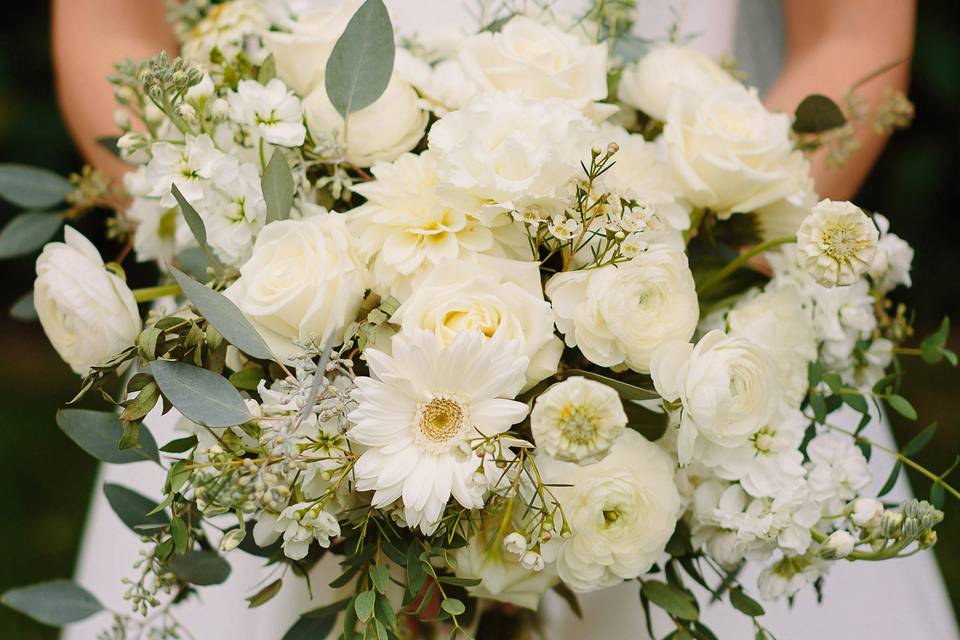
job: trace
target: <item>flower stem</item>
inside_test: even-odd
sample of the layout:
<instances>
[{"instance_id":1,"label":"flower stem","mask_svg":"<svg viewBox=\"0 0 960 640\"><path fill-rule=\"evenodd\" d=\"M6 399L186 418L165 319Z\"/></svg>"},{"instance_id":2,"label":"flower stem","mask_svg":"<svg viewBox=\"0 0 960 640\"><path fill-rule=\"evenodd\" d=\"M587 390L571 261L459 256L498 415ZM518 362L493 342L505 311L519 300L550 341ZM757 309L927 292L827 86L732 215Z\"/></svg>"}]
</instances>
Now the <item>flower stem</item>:
<instances>
[{"instance_id":1,"label":"flower stem","mask_svg":"<svg viewBox=\"0 0 960 640\"><path fill-rule=\"evenodd\" d=\"M770 240L757 245L739 255L720 270L702 282L698 288L698 293L702 294L722 281L748 262L751 258L775 247L796 242L796 236L788 236Z\"/></svg>"},{"instance_id":2,"label":"flower stem","mask_svg":"<svg viewBox=\"0 0 960 640\"><path fill-rule=\"evenodd\" d=\"M152 287L131 290L135 300L139 303L152 301L167 296L174 296L183 292L178 284L167 285Z\"/></svg>"}]
</instances>

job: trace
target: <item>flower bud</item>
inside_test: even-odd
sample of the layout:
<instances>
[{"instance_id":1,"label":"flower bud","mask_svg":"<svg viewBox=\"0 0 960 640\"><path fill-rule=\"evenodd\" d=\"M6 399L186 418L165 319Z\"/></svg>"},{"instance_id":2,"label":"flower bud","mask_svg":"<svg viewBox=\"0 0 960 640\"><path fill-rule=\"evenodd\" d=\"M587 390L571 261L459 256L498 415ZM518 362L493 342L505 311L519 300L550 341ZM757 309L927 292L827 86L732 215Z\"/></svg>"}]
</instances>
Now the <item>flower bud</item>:
<instances>
[{"instance_id":1,"label":"flower bud","mask_svg":"<svg viewBox=\"0 0 960 640\"><path fill-rule=\"evenodd\" d=\"M895 538L899 537L902 523L904 519L903 514L896 510L888 509L883 512L880 521L881 534L887 538Z\"/></svg>"},{"instance_id":2,"label":"flower bud","mask_svg":"<svg viewBox=\"0 0 960 640\"><path fill-rule=\"evenodd\" d=\"M233 529L226 533L223 537L220 544L220 549L224 552L230 552L239 546L245 537L245 531L238 529Z\"/></svg>"},{"instance_id":3,"label":"flower bud","mask_svg":"<svg viewBox=\"0 0 960 640\"><path fill-rule=\"evenodd\" d=\"M129 113L126 109L121 108L114 110L113 121L116 126L125 132L129 130L132 125Z\"/></svg>"},{"instance_id":4,"label":"flower bud","mask_svg":"<svg viewBox=\"0 0 960 640\"><path fill-rule=\"evenodd\" d=\"M847 557L854 549L856 541L852 534L844 530L839 530L832 533L824 543L821 549L821 556L827 559L841 559Z\"/></svg>"},{"instance_id":5,"label":"flower bud","mask_svg":"<svg viewBox=\"0 0 960 640\"><path fill-rule=\"evenodd\" d=\"M539 553L532 551L526 551L521 557L520 562L523 567L529 570L536 572L542 571L545 565L543 558Z\"/></svg>"},{"instance_id":6,"label":"flower bud","mask_svg":"<svg viewBox=\"0 0 960 640\"><path fill-rule=\"evenodd\" d=\"M511 553L519 555L525 552L527 548L527 542L525 537L521 534L517 532L513 532L504 537L503 543L506 550Z\"/></svg>"},{"instance_id":7,"label":"flower bud","mask_svg":"<svg viewBox=\"0 0 960 640\"><path fill-rule=\"evenodd\" d=\"M855 500L852 504L851 520L860 527L872 527L877 525L883 512L884 508L881 502L874 498L864 498L862 497Z\"/></svg>"}]
</instances>

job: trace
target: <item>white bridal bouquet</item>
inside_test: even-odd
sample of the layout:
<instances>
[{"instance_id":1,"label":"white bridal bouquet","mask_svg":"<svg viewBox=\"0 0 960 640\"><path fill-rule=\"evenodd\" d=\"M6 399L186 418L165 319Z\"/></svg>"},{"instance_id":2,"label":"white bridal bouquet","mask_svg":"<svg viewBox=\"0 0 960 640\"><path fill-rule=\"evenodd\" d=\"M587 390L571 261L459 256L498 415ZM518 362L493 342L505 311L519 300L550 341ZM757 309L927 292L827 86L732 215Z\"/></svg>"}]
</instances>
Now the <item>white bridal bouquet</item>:
<instances>
[{"instance_id":1,"label":"white bridal bouquet","mask_svg":"<svg viewBox=\"0 0 960 640\"><path fill-rule=\"evenodd\" d=\"M900 392L902 356L957 363L946 345L948 323L916 347L902 346L912 337L911 314L886 296L909 283L913 251L878 214L816 196L806 152L825 147L835 163L853 151L856 127L896 128L909 122L912 107L898 92L872 113L850 92L843 106L814 94L792 114L770 112L734 71L673 40L647 44L631 37L630 3L594 2L587 15L570 17L546 9L485 15L481 29L461 37L397 41L382 0L346 0L339 7L295 13L280 3L233 0L179 4L173 18L182 40L181 56L119 63L112 81L119 104L117 154L132 165L121 190L90 169L70 181L21 164L0 166L0 196L29 209L0 233L3 256L28 254L84 213L109 207L108 236L124 247L111 263L72 225L37 258L35 290L14 312L38 317L55 349L83 380L78 398L98 391L117 411L62 408L57 423L81 448L104 462L158 464L168 472L159 504L123 487L107 486L111 506L145 546L125 583L132 613L117 612L102 638L184 638L170 608L229 575L231 554L252 554L266 559L262 588L238 606L260 606L330 553L337 556L343 573L330 584L343 599L307 612L280 638L488 637L493 619L538 633L532 615L546 590L556 590L577 610L577 594L635 580L639 607L660 609L674 622L673 638L715 638L699 617L699 597L719 599L753 619L757 638L768 638L760 602L819 587L834 563L899 558L934 545L948 475L925 470L910 458L933 436L933 424L896 452L873 444L867 433L882 404L914 421L917 413ZM56 581L8 591L3 602L47 624L66 625L103 609L97 598L73 582ZM933 480L929 501L883 502L904 464ZM151 412L180 412L182 436L158 446L143 419ZM130 290L121 263L130 258L160 266L159 286ZM880 495L867 495L870 455L892 455L893 472ZM764 566L757 585L737 580L745 562ZM849 426L836 418L842 406L863 417ZM66 200L65 213L45 212Z\"/></svg>"}]
</instances>

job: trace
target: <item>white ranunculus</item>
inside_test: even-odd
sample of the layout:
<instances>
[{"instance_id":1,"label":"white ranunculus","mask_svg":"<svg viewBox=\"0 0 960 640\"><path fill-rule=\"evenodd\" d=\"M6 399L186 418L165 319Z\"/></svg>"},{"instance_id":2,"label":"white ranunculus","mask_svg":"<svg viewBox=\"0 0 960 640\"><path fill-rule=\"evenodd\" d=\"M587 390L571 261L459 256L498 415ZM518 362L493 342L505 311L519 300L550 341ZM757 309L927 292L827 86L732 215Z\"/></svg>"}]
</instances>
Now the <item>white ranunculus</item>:
<instances>
[{"instance_id":1,"label":"white ranunculus","mask_svg":"<svg viewBox=\"0 0 960 640\"><path fill-rule=\"evenodd\" d=\"M626 427L627 417L618 393L608 385L579 376L573 376L552 386L537 398L530 417L532 433L538 450L558 459L587 465L603 457Z\"/></svg>"},{"instance_id":2,"label":"white ranunculus","mask_svg":"<svg viewBox=\"0 0 960 640\"><path fill-rule=\"evenodd\" d=\"M736 447L745 443L749 437L768 424L782 402L782 393L773 359L763 348L745 338L728 336L723 331L715 330L704 335L696 345L680 342L665 344L655 351L649 368L657 391L667 402L679 402L682 406L677 445L680 464L687 464L692 458L697 437L701 436L720 446Z\"/></svg>"},{"instance_id":3,"label":"white ranunculus","mask_svg":"<svg viewBox=\"0 0 960 640\"><path fill-rule=\"evenodd\" d=\"M536 610L544 593L558 581L555 567L551 564L538 571L533 571L521 565L520 554L511 553L500 545L492 544L481 533L472 538L468 544L454 552L453 556L456 560L456 575L466 578L476 578L481 580L481 584L468 588L468 592L475 597L490 599L509 603L532 610Z\"/></svg>"},{"instance_id":4,"label":"white ranunculus","mask_svg":"<svg viewBox=\"0 0 960 640\"><path fill-rule=\"evenodd\" d=\"M736 81L714 61L704 54L690 47L685 47L669 44L654 47L636 63L625 68L618 84L617 96L620 101L641 111L658 120L666 120L669 106L674 97L681 93L684 98L696 100L717 88Z\"/></svg>"},{"instance_id":5,"label":"white ranunculus","mask_svg":"<svg viewBox=\"0 0 960 640\"><path fill-rule=\"evenodd\" d=\"M563 272L553 275L544 288L557 316L557 326L564 335L568 346L578 347L587 359L596 364L607 367L623 363L636 371L649 372L651 355L662 343L674 340L688 341L693 335L699 316L699 307L693 280L684 251L668 246L657 246L649 249L628 262L588 270Z\"/></svg>"},{"instance_id":6,"label":"white ranunculus","mask_svg":"<svg viewBox=\"0 0 960 640\"><path fill-rule=\"evenodd\" d=\"M420 98L412 87L395 74L382 95L369 106L350 114L346 137L344 137L344 120L332 105L324 86L317 87L305 99L303 103L306 120L312 135L319 141L329 141L345 148L345 159L356 166L367 167L378 161L391 161L414 148L423 137L429 117L428 111L422 107Z\"/></svg>"},{"instance_id":7,"label":"white ranunculus","mask_svg":"<svg viewBox=\"0 0 960 640\"><path fill-rule=\"evenodd\" d=\"M70 226L65 226L65 242L47 243L36 263L37 277L34 284L34 302L40 323L55 349L77 374L86 375L91 367L135 343L141 328L141 321L133 295L122 279L107 270L98 251L90 241Z\"/></svg>"},{"instance_id":8,"label":"white ranunculus","mask_svg":"<svg viewBox=\"0 0 960 640\"><path fill-rule=\"evenodd\" d=\"M459 51L458 60L465 73L482 91L503 92L518 92L527 98L540 99L558 98L572 101L582 109L607 97L607 44L590 43L555 26L545 25L522 14L509 20L499 32L485 31L472 36L463 43Z\"/></svg>"},{"instance_id":9,"label":"white ranunculus","mask_svg":"<svg viewBox=\"0 0 960 640\"><path fill-rule=\"evenodd\" d=\"M392 322L401 325L403 334L410 335L423 329L436 333L447 345L462 331L478 331L488 338L497 336L516 341L521 346L521 353L530 359L526 375L528 387L555 373L563 348L562 343L553 333L554 316L551 307L543 298L537 263L478 256L475 261L442 259L393 315Z\"/></svg>"},{"instance_id":10,"label":"white ranunculus","mask_svg":"<svg viewBox=\"0 0 960 640\"><path fill-rule=\"evenodd\" d=\"M584 466L539 456L537 462L544 482L558 484L552 490L559 501L572 535L562 541L556 551L558 572L562 580L577 592L595 591L636 577L646 572L661 555L674 530L681 506L680 499L674 480L674 465L667 453L634 431L626 430L619 437L606 457L597 463Z\"/></svg>"},{"instance_id":11,"label":"white ranunculus","mask_svg":"<svg viewBox=\"0 0 960 640\"><path fill-rule=\"evenodd\" d=\"M800 202L808 194L810 165L802 153L794 148L790 135L791 122L788 114L767 112L755 91L731 82L696 100L683 100L678 96L671 102L664 133L669 159L685 188L687 198L696 206L711 209L723 219L734 213L753 212L783 200Z\"/></svg>"},{"instance_id":12,"label":"white ranunculus","mask_svg":"<svg viewBox=\"0 0 960 640\"><path fill-rule=\"evenodd\" d=\"M849 202L825 199L816 205L797 231L797 258L801 267L825 287L844 286L853 284L872 266L879 238L879 230L872 220L857 206Z\"/></svg>"},{"instance_id":13,"label":"white ranunculus","mask_svg":"<svg viewBox=\"0 0 960 640\"><path fill-rule=\"evenodd\" d=\"M254 325L277 356L286 357L295 353L294 340L315 339L322 342L333 336L339 338L345 326L355 318L367 287L368 275L357 256L341 215L322 211L306 219L276 221L263 228L256 241L251 258L240 269L241 277L224 292L233 301Z\"/></svg>"}]
</instances>

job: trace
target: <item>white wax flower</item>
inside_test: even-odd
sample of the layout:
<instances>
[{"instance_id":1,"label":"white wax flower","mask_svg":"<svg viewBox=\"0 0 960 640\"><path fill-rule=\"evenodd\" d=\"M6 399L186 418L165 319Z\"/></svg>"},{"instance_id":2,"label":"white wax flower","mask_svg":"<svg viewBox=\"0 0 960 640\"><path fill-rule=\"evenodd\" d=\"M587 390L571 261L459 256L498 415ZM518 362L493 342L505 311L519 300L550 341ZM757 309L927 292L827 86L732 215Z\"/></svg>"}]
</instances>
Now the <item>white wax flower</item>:
<instances>
[{"instance_id":1,"label":"white wax flower","mask_svg":"<svg viewBox=\"0 0 960 640\"><path fill-rule=\"evenodd\" d=\"M409 338L397 335L392 342L392 357L373 348L365 352L372 376L359 378L352 396L357 405L348 417L352 425L346 438L365 447L353 470L359 491L373 491L372 507L383 508L401 499L406 523L428 535L434 531L451 495L468 510L483 507L483 495L471 486L482 480L481 457L469 446L470 439L496 436L526 417L527 405L511 399L522 386L528 358L518 355L516 345L506 339L487 339L477 331L459 333L448 346L434 333L422 331Z\"/></svg>"},{"instance_id":2,"label":"white wax flower","mask_svg":"<svg viewBox=\"0 0 960 640\"><path fill-rule=\"evenodd\" d=\"M503 544L505 549L510 553L517 555L523 554L527 549L527 540L523 535L517 532L513 532L504 537Z\"/></svg>"},{"instance_id":3,"label":"white wax flower","mask_svg":"<svg viewBox=\"0 0 960 640\"><path fill-rule=\"evenodd\" d=\"M265 86L254 80L240 80L236 92L231 92L228 96L233 121L249 128L261 136L266 142L287 147L298 147L303 145L306 133L300 101L279 78L273 78Z\"/></svg>"},{"instance_id":4,"label":"white wax flower","mask_svg":"<svg viewBox=\"0 0 960 640\"><path fill-rule=\"evenodd\" d=\"M818 203L801 225L797 233L797 255L800 266L814 277L818 283L826 287L851 285L872 266L877 247L879 232L872 220L858 207L849 202L826 199Z\"/></svg>"},{"instance_id":5,"label":"white wax flower","mask_svg":"<svg viewBox=\"0 0 960 640\"><path fill-rule=\"evenodd\" d=\"M578 347L587 359L601 366L609 367L623 363L636 371L649 372L652 353L663 343L678 340L685 342L693 336L699 316L699 306L692 275L684 251L670 246L653 246L627 262L587 270L561 272L551 277L544 288L557 316L557 327L563 333L568 347Z\"/></svg>"},{"instance_id":6,"label":"white wax flower","mask_svg":"<svg viewBox=\"0 0 960 640\"><path fill-rule=\"evenodd\" d=\"M693 48L663 43L653 48L635 63L625 67L618 85L617 96L620 101L641 111L658 120L666 120L670 103L676 97L697 100L718 87L734 83L734 79L709 57Z\"/></svg>"},{"instance_id":7,"label":"white wax flower","mask_svg":"<svg viewBox=\"0 0 960 640\"><path fill-rule=\"evenodd\" d=\"M368 274L357 256L341 214L329 213L315 206L319 212L305 219L276 221L266 226L257 238L251 258L240 268L241 277L224 292L250 320L278 356L287 357L295 352L294 340L314 339L324 342L331 336L339 337L347 324L354 320L368 284Z\"/></svg>"},{"instance_id":8,"label":"white wax flower","mask_svg":"<svg viewBox=\"0 0 960 640\"><path fill-rule=\"evenodd\" d=\"M576 592L595 591L643 575L661 555L674 530L680 507L680 498L674 482L674 464L667 453L634 431L626 430L620 436L607 456L595 464L582 466L538 455L537 462L544 482L559 484L551 489L559 500L572 535L561 541L556 551L558 572L562 580Z\"/></svg>"},{"instance_id":9,"label":"white wax flower","mask_svg":"<svg viewBox=\"0 0 960 640\"><path fill-rule=\"evenodd\" d=\"M620 397L615 390L605 384L578 376L573 376L551 387L537 398L531 413L531 427L537 449L556 459L583 464L587 464L602 458L624 430L627 420Z\"/></svg>"},{"instance_id":10,"label":"white wax flower","mask_svg":"<svg viewBox=\"0 0 960 640\"><path fill-rule=\"evenodd\" d=\"M744 338L727 336L723 331L715 330L703 336L696 345L682 342L667 343L654 352L651 362L651 375L658 393L669 402L679 402L682 407L678 436L678 456L681 464L687 464L693 457L697 437L701 436L720 446L738 447L769 422L782 402L782 393L773 359L764 349Z\"/></svg>"},{"instance_id":11,"label":"white wax flower","mask_svg":"<svg viewBox=\"0 0 960 640\"><path fill-rule=\"evenodd\" d=\"M134 296L123 280L105 268L102 258L94 245L81 234L70 226L64 228L65 242L48 243L37 260L34 287L34 303L40 323L57 352L76 374L86 375L91 367L135 343L141 328L141 322Z\"/></svg>"},{"instance_id":12,"label":"white wax flower","mask_svg":"<svg viewBox=\"0 0 960 640\"><path fill-rule=\"evenodd\" d=\"M537 263L478 256L476 262L442 258L399 308L392 318L392 323L400 325L402 333L409 335L421 330L433 331L448 345L460 332L474 330L489 338L497 336L515 341L519 345L521 354L530 358L526 375L528 387L555 373L563 348L562 342L553 334L554 313L543 297L539 269Z\"/></svg>"}]
</instances>

